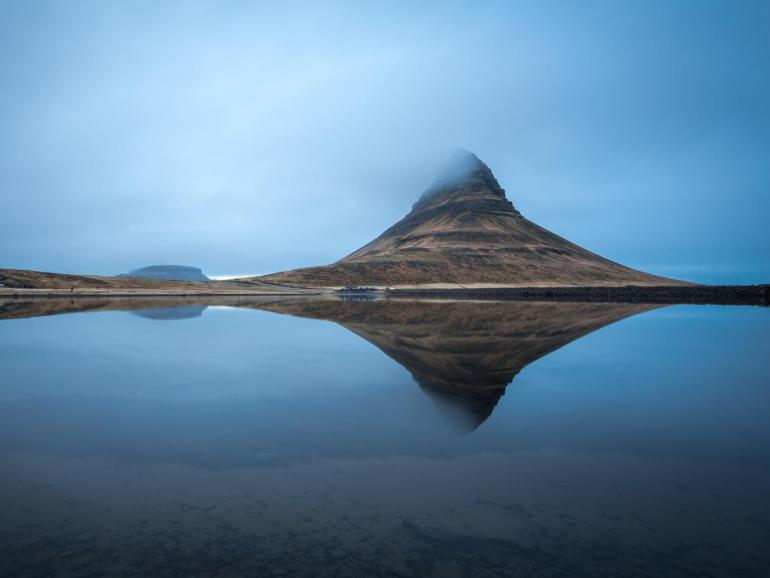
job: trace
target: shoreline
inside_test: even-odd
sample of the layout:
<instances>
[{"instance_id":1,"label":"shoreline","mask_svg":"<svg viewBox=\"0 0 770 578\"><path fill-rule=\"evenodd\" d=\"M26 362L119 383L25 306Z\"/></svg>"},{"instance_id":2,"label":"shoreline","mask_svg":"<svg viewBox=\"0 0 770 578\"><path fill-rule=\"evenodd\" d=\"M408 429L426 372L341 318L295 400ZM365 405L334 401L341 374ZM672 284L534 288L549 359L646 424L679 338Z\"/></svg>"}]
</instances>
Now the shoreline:
<instances>
[{"instance_id":1,"label":"shoreline","mask_svg":"<svg viewBox=\"0 0 770 578\"><path fill-rule=\"evenodd\" d=\"M92 298L96 297L109 298L130 298L135 297L140 298L157 297L161 298L170 297L226 297L263 296L313 296L330 294L334 292L320 290L272 291L201 291L159 290L147 291L140 290L134 291L122 290L92 290L84 289L75 291L51 289L24 289L0 290L0 298Z\"/></svg>"},{"instance_id":2,"label":"shoreline","mask_svg":"<svg viewBox=\"0 0 770 578\"><path fill-rule=\"evenodd\" d=\"M693 285L691 286L635 286L553 287L465 288L436 290L432 289L394 289L386 292L388 296L405 297L442 297L505 300L608 302L632 303L743 305L751 305L766 306L770 305L770 285Z\"/></svg>"},{"instance_id":3,"label":"shoreline","mask_svg":"<svg viewBox=\"0 0 770 578\"><path fill-rule=\"evenodd\" d=\"M0 298L19 299L37 298L41 299L116 298L168 298L205 297L209 298L226 297L274 297L289 296L300 297L337 296L341 298L367 297L480 299L487 300L611 302L642 303L750 305L770 306L770 285L752 285L722 286L694 285L690 286L652 286L532 287L418 288L404 288L369 291L342 291L329 289L291 288L264 290L178 290L82 289L0 288Z\"/></svg>"}]
</instances>

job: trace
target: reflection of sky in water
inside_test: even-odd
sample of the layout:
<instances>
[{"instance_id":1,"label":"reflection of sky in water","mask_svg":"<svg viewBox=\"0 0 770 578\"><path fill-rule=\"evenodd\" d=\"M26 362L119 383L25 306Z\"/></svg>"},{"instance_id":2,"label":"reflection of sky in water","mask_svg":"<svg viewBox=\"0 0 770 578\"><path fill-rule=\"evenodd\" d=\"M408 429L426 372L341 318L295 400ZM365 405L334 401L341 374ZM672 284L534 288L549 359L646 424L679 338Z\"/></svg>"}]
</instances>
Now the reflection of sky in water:
<instances>
[{"instance_id":1,"label":"reflection of sky in water","mask_svg":"<svg viewBox=\"0 0 770 578\"><path fill-rule=\"evenodd\" d=\"M770 427L763 410L769 400L765 310L679 306L646 313L604 328L528 366L515 379L486 423L471 435L461 435L452 425L452 409L423 395L406 370L375 347L336 324L257 311L207 311L202 317L163 324L117 312L72 315L2 322L3 376L1 407L5 448L77 455L105 455L142 461L190 462L201 466L249 465L255 453L286 456L371 456L395 453L444 454L541 448L619 451L659 455L770 462L767 444L746 443L751 439L770 439Z\"/></svg>"},{"instance_id":2,"label":"reflection of sky in water","mask_svg":"<svg viewBox=\"0 0 770 578\"><path fill-rule=\"evenodd\" d=\"M198 544L212 538L192 534L213 513L241 539L244 532L298 532L308 540L305 562L340 571L326 550L345 536L377 536L374 544L358 546L367 557L383 544L439 574L453 551L458 565L466 570L499 558L559 568L548 552L561 544L579 560L602 543L614 565L629 556L666 572L675 566L671 547L707 543L686 563L725 564L730 552L750 560L770 539L770 475L768 309L673 306L637 315L596 331L526 366L512 382L488 419L469 434L460 414L426 396L405 369L373 345L335 323L252 310L206 309L202 315L163 322L118 311L0 321L0 448L2 455L0 530L26 539L60 533L63 507L72 525L100 532L113 522L147 537L153 532L170 532ZM550 536L539 555L524 556L510 545L536 543L538 531ZM23 519L37 530L10 530ZM383 565L410 570L387 555ZM65 506L71 500L86 506L81 511ZM280 553L283 537L270 542ZM422 554L412 552L415 543L422 544ZM324 555L314 559L322 542Z\"/></svg>"}]
</instances>

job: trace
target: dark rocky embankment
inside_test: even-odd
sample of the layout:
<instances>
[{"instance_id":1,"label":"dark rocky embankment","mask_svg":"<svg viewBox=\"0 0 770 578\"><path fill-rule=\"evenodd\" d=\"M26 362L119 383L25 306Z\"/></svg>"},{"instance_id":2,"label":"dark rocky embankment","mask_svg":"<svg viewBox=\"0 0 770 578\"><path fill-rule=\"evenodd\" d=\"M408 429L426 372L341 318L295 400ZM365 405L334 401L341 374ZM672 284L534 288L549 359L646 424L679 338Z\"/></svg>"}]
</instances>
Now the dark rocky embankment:
<instances>
[{"instance_id":1,"label":"dark rocky embankment","mask_svg":"<svg viewBox=\"0 0 770 578\"><path fill-rule=\"evenodd\" d=\"M596 287L496 288L434 289L395 289L386 291L388 295L410 297L433 297L534 301L612 302L625 303L700 304L749 305L770 306L770 285L750 285L746 286L650 286Z\"/></svg>"}]
</instances>

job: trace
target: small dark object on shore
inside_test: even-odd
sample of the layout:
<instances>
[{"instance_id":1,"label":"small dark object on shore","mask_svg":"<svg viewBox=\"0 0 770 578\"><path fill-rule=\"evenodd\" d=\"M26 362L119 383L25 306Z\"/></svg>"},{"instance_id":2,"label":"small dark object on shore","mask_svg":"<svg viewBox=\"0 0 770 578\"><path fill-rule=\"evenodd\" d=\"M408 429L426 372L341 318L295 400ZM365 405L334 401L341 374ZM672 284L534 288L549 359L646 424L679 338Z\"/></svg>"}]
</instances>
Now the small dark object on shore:
<instances>
[{"instance_id":1,"label":"small dark object on shore","mask_svg":"<svg viewBox=\"0 0 770 578\"><path fill-rule=\"evenodd\" d=\"M380 290L376 287L364 287L352 286L350 287L344 287L336 291L339 293L357 293L376 292Z\"/></svg>"}]
</instances>

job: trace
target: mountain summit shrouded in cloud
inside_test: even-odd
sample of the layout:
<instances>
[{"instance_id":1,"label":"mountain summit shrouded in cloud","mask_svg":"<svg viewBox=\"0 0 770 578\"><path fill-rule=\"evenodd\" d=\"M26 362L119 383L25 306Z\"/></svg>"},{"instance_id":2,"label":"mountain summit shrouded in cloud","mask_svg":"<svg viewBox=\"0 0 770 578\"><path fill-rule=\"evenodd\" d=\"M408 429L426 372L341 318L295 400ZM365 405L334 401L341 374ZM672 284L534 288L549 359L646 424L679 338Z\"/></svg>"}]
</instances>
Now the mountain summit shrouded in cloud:
<instances>
[{"instance_id":1,"label":"mountain summit shrouded in cloud","mask_svg":"<svg viewBox=\"0 0 770 578\"><path fill-rule=\"evenodd\" d=\"M362 285L385 286L439 284L467 285L476 283L527 286L580 285L585 286L618 285L674 285L682 283L625 267L582 248L524 218L508 199L491 170L473 153L462 151L454 155L445 171L419 198L408 215L371 242L332 265L302 269L265 276L262 280L291 285L323 287Z\"/></svg>"},{"instance_id":2,"label":"mountain summit shrouded in cloud","mask_svg":"<svg viewBox=\"0 0 770 578\"><path fill-rule=\"evenodd\" d=\"M488 166L472 153L463 150L455 154L438 179L421 195L410 213L374 240L332 265L306 268L266 276L259 279L288 285L311 286L392 286L434 284L493 284L527 286L675 285L681 282L652 275L626 267L595 254L529 221L514 207Z\"/></svg>"}]
</instances>

